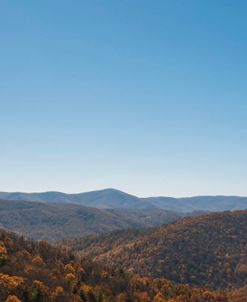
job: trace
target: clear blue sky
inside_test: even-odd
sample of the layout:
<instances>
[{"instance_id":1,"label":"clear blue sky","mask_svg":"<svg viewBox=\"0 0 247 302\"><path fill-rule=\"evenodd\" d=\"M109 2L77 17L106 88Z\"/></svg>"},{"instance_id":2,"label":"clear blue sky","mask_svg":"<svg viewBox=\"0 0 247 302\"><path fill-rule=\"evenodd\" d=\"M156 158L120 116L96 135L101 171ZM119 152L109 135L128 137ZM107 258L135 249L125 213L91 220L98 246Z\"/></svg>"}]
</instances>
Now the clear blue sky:
<instances>
[{"instance_id":1,"label":"clear blue sky","mask_svg":"<svg viewBox=\"0 0 247 302\"><path fill-rule=\"evenodd\" d=\"M186 196L208 194L227 194L247 195L247 34L247 1L209 0L180 0L110 0L104 1L100 0L44 0L40 1L26 0L0 0L0 7L0 175L0 191L33 191L56 190L68 192L77 192L112 187L142 196L155 195Z\"/></svg>"}]
</instances>

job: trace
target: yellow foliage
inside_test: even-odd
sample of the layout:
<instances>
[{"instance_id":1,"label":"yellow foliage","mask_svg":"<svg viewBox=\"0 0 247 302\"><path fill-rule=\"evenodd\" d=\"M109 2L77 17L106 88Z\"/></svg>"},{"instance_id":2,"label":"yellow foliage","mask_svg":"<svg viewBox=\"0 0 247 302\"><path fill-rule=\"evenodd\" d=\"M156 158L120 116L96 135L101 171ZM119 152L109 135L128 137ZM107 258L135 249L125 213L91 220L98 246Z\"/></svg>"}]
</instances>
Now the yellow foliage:
<instances>
[{"instance_id":1,"label":"yellow foliage","mask_svg":"<svg viewBox=\"0 0 247 302\"><path fill-rule=\"evenodd\" d=\"M21 302L20 298L19 300L15 295L9 295L5 301L6 302Z\"/></svg>"},{"instance_id":2,"label":"yellow foliage","mask_svg":"<svg viewBox=\"0 0 247 302\"><path fill-rule=\"evenodd\" d=\"M74 273L75 271L75 270L71 264L67 264L66 266L65 264L65 271L69 273Z\"/></svg>"},{"instance_id":3,"label":"yellow foliage","mask_svg":"<svg viewBox=\"0 0 247 302\"><path fill-rule=\"evenodd\" d=\"M13 289L18 287L24 284L24 279L20 277L7 275L5 274L0 273L0 287L8 288L9 289Z\"/></svg>"},{"instance_id":4,"label":"yellow foliage","mask_svg":"<svg viewBox=\"0 0 247 302\"><path fill-rule=\"evenodd\" d=\"M65 278L66 278L67 281L72 282L76 279L75 275L71 273L68 273Z\"/></svg>"},{"instance_id":5,"label":"yellow foliage","mask_svg":"<svg viewBox=\"0 0 247 302\"><path fill-rule=\"evenodd\" d=\"M89 294L87 293L92 292L93 288L90 286L86 284L84 284L81 286L81 290L86 294Z\"/></svg>"}]
</instances>

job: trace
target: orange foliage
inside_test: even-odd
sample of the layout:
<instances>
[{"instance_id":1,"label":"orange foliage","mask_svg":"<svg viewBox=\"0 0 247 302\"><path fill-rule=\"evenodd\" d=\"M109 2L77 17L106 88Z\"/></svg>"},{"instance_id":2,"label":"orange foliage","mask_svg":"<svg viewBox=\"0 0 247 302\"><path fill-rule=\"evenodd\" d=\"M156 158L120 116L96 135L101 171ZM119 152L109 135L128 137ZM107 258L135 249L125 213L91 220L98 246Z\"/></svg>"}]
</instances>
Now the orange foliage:
<instances>
[{"instance_id":1,"label":"orange foliage","mask_svg":"<svg viewBox=\"0 0 247 302\"><path fill-rule=\"evenodd\" d=\"M15 276L12 276L5 274L0 273L0 287L4 287L10 289L14 289L18 287L19 287L24 284L24 282L23 278Z\"/></svg>"},{"instance_id":2,"label":"orange foliage","mask_svg":"<svg viewBox=\"0 0 247 302\"><path fill-rule=\"evenodd\" d=\"M6 302L21 302L21 300L20 300L14 295L9 295L5 301Z\"/></svg>"}]
</instances>

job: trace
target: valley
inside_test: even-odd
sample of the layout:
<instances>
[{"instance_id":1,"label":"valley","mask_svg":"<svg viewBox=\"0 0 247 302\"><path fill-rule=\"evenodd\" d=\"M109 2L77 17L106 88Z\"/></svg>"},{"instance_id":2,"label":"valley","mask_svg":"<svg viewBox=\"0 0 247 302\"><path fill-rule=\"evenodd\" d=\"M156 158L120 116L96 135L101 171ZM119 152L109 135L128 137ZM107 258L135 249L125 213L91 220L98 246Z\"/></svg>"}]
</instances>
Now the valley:
<instances>
[{"instance_id":1,"label":"valley","mask_svg":"<svg viewBox=\"0 0 247 302\"><path fill-rule=\"evenodd\" d=\"M178 211L166 210L156 206L139 207L140 201L125 199L125 204L133 206L120 208L121 201L111 202L111 208L103 208L110 203L98 192L97 202L98 208L86 206L73 201L45 200L26 201L22 200L0 200L0 292L0 300L6 302L68 302L184 302L247 302L247 210L214 212L204 211L192 211L184 212L184 207L178 207ZM86 203L96 205L96 201L90 200ZM116 196L123 198L122 192ZM202 209L193 205L193 209ZM198 200L193 202L200 204Z\"/></svg>"}]
</instances>

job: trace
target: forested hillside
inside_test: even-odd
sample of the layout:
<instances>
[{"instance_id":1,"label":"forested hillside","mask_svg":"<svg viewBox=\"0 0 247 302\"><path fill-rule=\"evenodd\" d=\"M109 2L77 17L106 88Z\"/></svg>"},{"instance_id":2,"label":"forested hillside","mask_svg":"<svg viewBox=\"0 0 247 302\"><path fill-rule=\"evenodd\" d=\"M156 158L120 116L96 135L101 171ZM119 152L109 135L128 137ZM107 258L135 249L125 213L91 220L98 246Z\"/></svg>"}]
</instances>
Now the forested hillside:
<instances>
[{"instance_id":1,"label":"forested hillside","mask_svg":"<svg viewBox=\"0 0 247 302\"><path fill-rule=\"evenodd\" d=\"M236 212L230 212L216 213L197 217L185 218L180 220L173 224L156 228L146 231L131 232L131 230L107 234L103 237L94 237L89 239L85 238L76 240L72 245L74 249L79 251L83 255L90 256L98 261L132 270L144 276L163 277L175 282L207 287L212 289L221 288L228 289L245 286L247 278L247 211L240 211Z\"/></svg>"},{"instance_id":2,"label":"forested hillside","mask_svg":"<svg viewBox=\"0 0 247 302\"><path fill-rule=\"evenodd\" d=\"M225 302L229 301L226 296L230 293L214 292L203 289L191 287L187 285L178 285L164 279L153 279L145 277L141 277L130 272L125 272L119 268L109 268L103 265L99 265L88 260L75 257L67 248L58 247L54 247L43 241L37 243L4 231L0 231L0 301L5 302L98 302L205 302L216 302L218 301Z\"/></svg>"},{"instance_id":3,"label":"forested hillside","mask_svg":"<svg viewBox=\"0 0 247 302\"><path fill-rule=\"evenodd\" d=\"M92 234L97 234L117 230L129 228L148 227L169 223L179 218L181 214L169 211L165 211L158 209L152 209L148 210L142 209L137 210L133 209L110 209L108 210L98 209L72 204L66 204L52 203L50 204L37 202L15 201L8 201L0 200L0 227L25 235L34 239L40 240L45 239L53 242L65 239L70 239Z\"/></svg>"}]
</instances>

